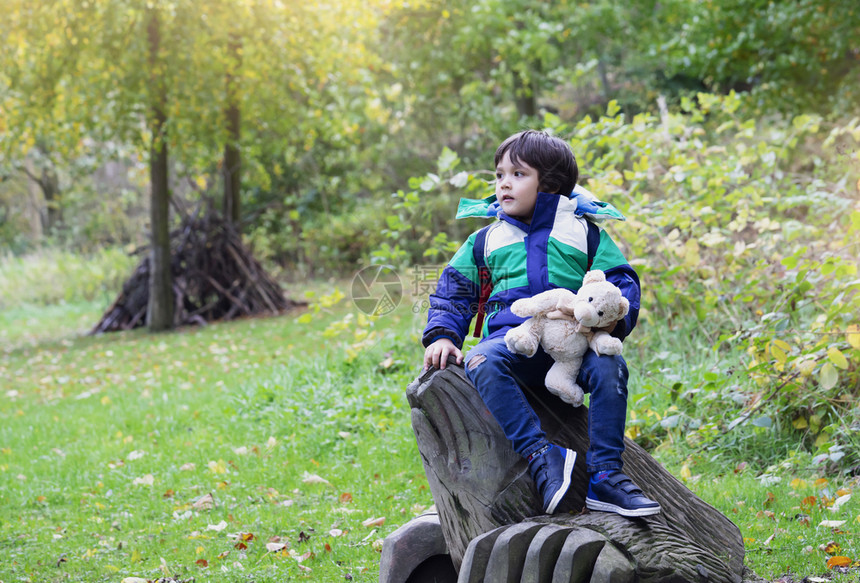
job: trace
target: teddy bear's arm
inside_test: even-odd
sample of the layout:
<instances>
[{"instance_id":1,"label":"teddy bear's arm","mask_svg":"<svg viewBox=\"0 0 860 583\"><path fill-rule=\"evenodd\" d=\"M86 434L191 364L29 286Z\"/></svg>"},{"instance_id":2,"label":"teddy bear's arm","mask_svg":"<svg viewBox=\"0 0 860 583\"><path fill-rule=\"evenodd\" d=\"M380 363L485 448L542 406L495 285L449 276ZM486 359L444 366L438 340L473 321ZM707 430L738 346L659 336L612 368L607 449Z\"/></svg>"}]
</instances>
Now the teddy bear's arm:
<instances>
[{"instance_id":1,"label":"teddy bear's arm","mask_svg":"<svg viewBox=\"0 0 860 583\"><path fill-rule=\"evenodd\" d=\"M512 304L511 311L516 315L522 317L529 317L554 311L561 302L565 302L572 301L574 294L569 290L562 288L557 288L540 293L530 298L519 299Z\"/></svg>"},{"instance_id":2,"label":"teddy bear's arm","mask_svg":"<svg viewBox=\"0 0 860 583\"><path fill-rule=\"evenodd\" d=\"M621 355L623 347L622 342L618 339L613 337L608 333L604 331L597 331L592 334L589 343L590 348L598 355Z\"/></svg>"},{"instance_id":3,"label":"teddy bear's arm","mask_svg":"<svg viewBox=\"0 0 860 583\"><path fill-rule=\"evenodd\" d=\"M511 352L531 357L536 353L540 342L540 328L542 324L540 316L536 316L524 322L518 326L507 331L505 335L505 339L506 345Z\"/></svg>"}]
</instances>

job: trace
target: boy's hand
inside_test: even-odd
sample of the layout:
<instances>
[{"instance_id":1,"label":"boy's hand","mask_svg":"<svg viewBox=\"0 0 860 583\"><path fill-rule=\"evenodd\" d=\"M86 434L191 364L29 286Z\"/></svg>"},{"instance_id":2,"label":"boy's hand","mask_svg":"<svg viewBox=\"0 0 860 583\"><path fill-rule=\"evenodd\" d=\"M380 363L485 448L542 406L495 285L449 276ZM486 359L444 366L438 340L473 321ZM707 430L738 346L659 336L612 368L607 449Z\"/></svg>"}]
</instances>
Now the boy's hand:
<instances>
[{"instance_id":1,"label":"boy's hand","mask_svg":"<svg viewBox=\"0 0 860 583\"><path fill-rule=\"evenodd\" d=\"M424 371L432 366L441 370L445 369L449 354L455 356L457 364L461 364L463 359L463 355L460 349L458 349L450 339L444 338L440 338L428 346L425 351L424 360Z\"/></svg>"}]
</instances>

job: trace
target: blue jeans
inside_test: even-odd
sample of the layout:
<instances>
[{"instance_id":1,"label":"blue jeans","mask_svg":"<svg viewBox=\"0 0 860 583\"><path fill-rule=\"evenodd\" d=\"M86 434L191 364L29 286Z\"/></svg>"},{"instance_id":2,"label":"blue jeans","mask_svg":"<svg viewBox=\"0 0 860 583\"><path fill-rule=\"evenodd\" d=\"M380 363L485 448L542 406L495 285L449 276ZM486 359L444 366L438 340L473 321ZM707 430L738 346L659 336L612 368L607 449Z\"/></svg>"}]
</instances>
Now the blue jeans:
<instances>
[{"instance_id":1,"label":"blue jeans","mask_svg":"<svg viewBox=\"0 0 860 583\"><path fill-rule=\"evenodd\" d=\"M546 391L543 384L546 373L554 362L541 348L532 358L510 352L505 344L503 337L485 339L472 349L465 358L466 375L474 384L487 407L511 442L516 452L525 458L548 444L537 415L525 397L522 387ZM627 393L628 369L622 356L598 355L590 350L586 354L576 381L584 391L591 394L588 419L590 445L586 455L586 468L589 473L621 469L627 406Z\"/></svg>"}]
</instances>

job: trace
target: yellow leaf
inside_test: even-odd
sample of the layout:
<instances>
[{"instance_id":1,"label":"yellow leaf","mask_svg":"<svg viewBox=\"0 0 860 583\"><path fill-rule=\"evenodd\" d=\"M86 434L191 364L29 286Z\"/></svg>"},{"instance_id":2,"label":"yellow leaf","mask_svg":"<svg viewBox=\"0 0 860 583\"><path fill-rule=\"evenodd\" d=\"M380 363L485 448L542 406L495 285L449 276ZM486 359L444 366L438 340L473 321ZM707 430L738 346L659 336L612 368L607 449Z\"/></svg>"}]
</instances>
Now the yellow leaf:
<instances>
[{"instance_id":1,"label":"yellow leaf","mask_svg":"<svg viewBox=\"0 0 860 583\"><path fill-rule=\"evenodd\" d=\"M826 390L832 389L838 382L839 375L835 367L830 362L826 362L821 368L819 372L820 385Z\"/></svg>"},{"instance_id":2,"label":"yellow leaf","mask_svg":"<svg viewBox=\"0 0 860 583\"><path fill-rule=\"evenodd\" d=\"M692 476L692 474L689 468L688 464L684 463L680 471L680 476L685 480L689 480Z\"/></svg>"},{"instance_id":3,"label":"yellow leaf","mask_svg":"<svg viewBox=\"0 0 860 583\"><path fill-rule=\"evenodd\" d=\"M142 556L140 552L136 549L132 551L131 557L130 559L132 563L136 563L141 561L142 560Z\"/></svg>"},{"instance_id":4,"label":"yellow leaf","mask_svg":"<svg viewBox=\"0 0 860 583\"><path fill-rule=\"evenodd\" d=\"M795 361L795 365L803 377L809 377L812 373L816 365L815 360L811 359L805 359L801 361Z\"/></svg>"},{"instance_id":5,"label":"yellow leaf","mask_svg":"<svg viewBox=\"0 0 860 583\"><path fill-rule=\"evenodd\" d=\"M827 353L830 360L834 365L843 370L848 368L848 362L846 358L842 352L838 348L834 347L830 347Z\"/></svg>"},{"instance_id":6,"label":"yellow leaf","mask_svg":"<svg viewBox=\"0 0 860 583\"><path fill-rule=\"evenodd\" d=\"M814 484L817 488L821 489L827 486L829 482L826 478L818 478L814 483Z\"/></svg>"},{"instance_id":7,"label":"yellow leaf","mask_svg":"<svg viewBox=\"0 0 860 583\"><path fill-rule=\"evenodd\" d=\"M804 489L808 488L808 483L804 480L798 478L794 478L790 483L790 487L795 490Z\"/></svg>"},{"instance_id":8,"label":"yellow leaf","mask_svg":"<svg viewBox=\"0 0 860 583\"><path fill-rule=\"evenodd\" d=\"M799 417L792 422L792 426L796 429L800 430L808 427L808 423L805 417Z\"/></svg>"},{"instance_id":9,"label":"yellow leaf","mask_svg":"<svg viewBox=\"0 0 860 583\"><path fill-rule=\"evenodd\" d=\"M769 349L771 354L779 363L784 364L787 360L787 356L785 351L779 346L774 342L770 344Z\"/></svg>"},{"instance_id":10,"label":"yellow leaf","mask_svg":"<svg viewBox=\"0 0 860 583\"><path fill-rule=\"evenodd\" d=\"M791 350L791 346L786 342L782 340L778 339L777 339L773 341L773 345L774 344L783 350L783 351L788 352Z\"/></svg>"},{"instance_id":11,"label":"yellow leaf","mask_svg":"<svg viewBox=\"0 0 860 583\"><path fill-rule=\"evenodd\" d=\"M226 463L223 459L219 459L217 462L213 461L209 461L207 465L210 471L216 474L223 474L227 472Z\"/></svg>"},{"instance_id":12,"label":"yellow leaf","mask_svg":"<svg viewBox=\"0 0 860 583\"><path fill-rule=\"evenodd\" d=\"M846 331L846 338L849 343L852 347L856 349L860 349L860 325L855 324L848 327Z\"/></svg>"}]
</instances>

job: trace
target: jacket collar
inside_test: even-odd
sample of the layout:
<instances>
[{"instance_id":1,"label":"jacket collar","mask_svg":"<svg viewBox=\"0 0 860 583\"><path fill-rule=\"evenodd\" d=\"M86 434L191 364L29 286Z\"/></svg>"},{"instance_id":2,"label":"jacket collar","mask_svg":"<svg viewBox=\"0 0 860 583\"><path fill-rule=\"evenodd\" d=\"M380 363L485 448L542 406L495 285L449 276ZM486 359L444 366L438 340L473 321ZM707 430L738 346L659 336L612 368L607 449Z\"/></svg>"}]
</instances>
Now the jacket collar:
<instances>
[{"instance_id":1,"label":"jacket collar","mask_svg":"<svg viewBox=\"0 0 860 583\"><path fill-rule=\"evenodd\" d=\"M626 220L624 216L610 203L597 200L592 193L577 184L569 198L576 203L577 207L575 212L576 216L582 216L594 222L599 222L609 219ZM482 199L460 199L456 217L458 219L473 217L484 218L494 218L504 215L494 194ZM541 193L538 198L553 197L560 195ZM516 220L505 216L510 221Z\"/></svg>"}]
</instances>

